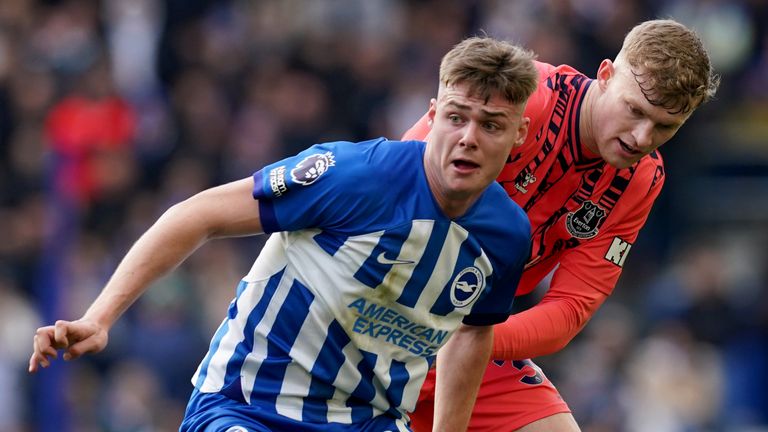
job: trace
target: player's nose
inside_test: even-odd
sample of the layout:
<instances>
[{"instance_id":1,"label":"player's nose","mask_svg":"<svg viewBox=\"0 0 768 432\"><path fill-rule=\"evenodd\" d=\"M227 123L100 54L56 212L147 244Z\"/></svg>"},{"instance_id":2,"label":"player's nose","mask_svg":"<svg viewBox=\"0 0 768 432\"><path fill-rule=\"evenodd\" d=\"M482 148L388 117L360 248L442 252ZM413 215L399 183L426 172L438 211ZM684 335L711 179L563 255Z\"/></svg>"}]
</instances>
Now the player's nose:
<instances>
[{"instance_id":1,"label":"player's nose","mask_svg":"<svg viewBox=\"0 0 768 432\"><path fill-rule=\"evenodd\" d=\"M653 142L653 122L649 121L643 121L638 124L633 131L633 136L635 140L635 146L638 150L645 151L652 148Z\"/></svg>"},{"instance_id":2,"label":"player's nose","mask_svg":"<svg viewBox=\"0 0 768 432\"><path fill-rule=\"evenodd\" d=\"M474 122L470 120L465 127L461 138L459 142L460 146L465 146L471 148L476 148L479 130L479 126Z\"/></svg>"}]
</instances>

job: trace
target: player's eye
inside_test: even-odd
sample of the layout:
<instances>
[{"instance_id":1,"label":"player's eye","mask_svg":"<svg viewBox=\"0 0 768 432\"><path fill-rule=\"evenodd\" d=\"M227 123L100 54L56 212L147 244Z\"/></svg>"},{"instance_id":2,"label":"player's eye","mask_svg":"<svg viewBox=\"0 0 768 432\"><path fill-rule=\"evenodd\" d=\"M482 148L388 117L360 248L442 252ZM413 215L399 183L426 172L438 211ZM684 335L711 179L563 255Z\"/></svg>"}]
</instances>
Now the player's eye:
<instances>
[{"instance_id":1,"label":"player's eye","mask_svg":"<svg viewBox=\"0 0 768 432\"><path fill-rule=\"evenodd\" d=\"M672 131L676 129L676 127L675 125L667 124L661 124L657 125L658 130L659 129L666 132Z\"/></svg>"},{"instance_id":2,"label":"player's eye","mask_svg":"<svg viewBox=\"0 0 768 432\"><path fill-rule=\"evenodd\" d=\"M457 114L449 114L448 117L449 121L453 124L460 124L462 121L462 117Z\"/></svg>"},{"instance_id":3,"label":"player's eye","mask_svg":"<svg viewBox=\"0 0 768 432\"><path fill-rule=\"evenodd\" d=\"M487 122L483 124L483 128L488 131L490 132L494 132L500 129L500 127L497 123L493 122Z\"/></svg>"}]
</instances>

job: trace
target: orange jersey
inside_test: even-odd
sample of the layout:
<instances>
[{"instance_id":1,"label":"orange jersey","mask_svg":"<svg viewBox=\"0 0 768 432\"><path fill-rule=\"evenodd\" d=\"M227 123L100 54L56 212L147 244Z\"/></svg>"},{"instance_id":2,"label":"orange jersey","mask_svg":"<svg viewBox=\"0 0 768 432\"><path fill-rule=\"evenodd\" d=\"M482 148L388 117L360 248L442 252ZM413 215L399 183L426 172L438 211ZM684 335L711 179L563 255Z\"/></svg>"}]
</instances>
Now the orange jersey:
<instances>
[{"instance_id":1,"label":"orange jersey","mask_svg":"<svg viewBox=\"0 0 768 432\"><path fill-rule=\"evenodd\" d=\"M664 171L661 156L655 151L627 169L616 169L588 151L579 139L580 108L592 80L567 65L555 66L537 62L540 83L526 105L525 115L531 119L528 135L523 145L513 150L498 179L508 193L527 213L532 227L532 247L530 256L517 289L517 295L528 294L557 265L549 290L537 307L512 317L505 323L495 326L494 359L524 359L552 353L566 345L578 332L612 291L620 275L627 256L663 185ZM430 129L425 116L405 134L405 139L424 139Z\"/></svg>"},{"instance_id":2,"label":"orange jersey","mask_svg":"<svg viewBox=\"0 0 768 432\"><path fill-rule=\"evenodd\" d=\"M498 180L509 194L527 213L532 227L532 251L516 295L528 294L557 264L588 285L606 295L610 294L620 274L628 253L646 219L663 183L664 172L662 158L656 151L629 168L618 170L608 165L598 156L589 154L579 140L579 109L591 80L566 64L557 67L536 61L541 82L526 106L525 116L531 119L528 136L523 145L513 150ZM404 139L424 139L429 130L425 116L405 134Z\"/></svg>"}]
</instances>

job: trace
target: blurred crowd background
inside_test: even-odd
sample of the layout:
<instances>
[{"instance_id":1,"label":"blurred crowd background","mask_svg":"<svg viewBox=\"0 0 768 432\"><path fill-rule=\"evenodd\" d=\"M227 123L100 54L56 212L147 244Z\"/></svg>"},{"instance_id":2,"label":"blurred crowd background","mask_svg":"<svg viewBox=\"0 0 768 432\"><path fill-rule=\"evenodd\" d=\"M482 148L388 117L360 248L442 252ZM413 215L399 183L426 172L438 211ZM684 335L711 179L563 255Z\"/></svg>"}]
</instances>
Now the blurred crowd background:
<instances>
[{"instance_id":1,"label":"blurred crowd background","mask_svg":"<svg viewBox=\"0 0 768 432\"><path fill-rule=\"evenodd\" d=\"M717 99L697 111L686 127L662 149L668 170L665 189L631 254L616 291L586 329L563 352L537 360L568 401L584 432L768 431L768 5L764 0L462 0L101 0L1 0L0 9L0 432L67 431L147 432L176 430L192 386L189 381L239 282L264 242L263 237L217 241L204 246L174 273L157 284L115 325L107 351L75 362L60 363L33 376L26 373L34 329L57 318L75 319L85 311L131 243L170 205L204 188L247 176L264 165L320 141L399 137L425 110L435 90L440 57L463 37L481 32L527 45L545 62L570 64L592 77L601 59L614 57L626 32L639 20L671 16L699 31L723 80ZM517 303L520 309L536 301L539 291Z\"/></svg>"}]
</instances>

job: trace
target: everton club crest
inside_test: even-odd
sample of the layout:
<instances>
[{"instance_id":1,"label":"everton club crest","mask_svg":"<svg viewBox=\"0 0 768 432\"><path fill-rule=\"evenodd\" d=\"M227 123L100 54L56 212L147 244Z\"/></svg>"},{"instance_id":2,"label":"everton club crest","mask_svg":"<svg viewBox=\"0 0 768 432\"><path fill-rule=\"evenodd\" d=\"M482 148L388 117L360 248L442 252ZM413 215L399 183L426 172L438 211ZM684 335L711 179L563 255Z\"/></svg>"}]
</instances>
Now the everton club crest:
<instances>
[{"instance_id":1,"label":"everton club crest","mask_svg":"<svg viewBox=\"0 0 768 432\"><path fill-rule=\"evenodd\" d=\"M574 237L581 239L587 239L595 237L598 233L598 228L606 213L605 210L588 200L583 203L580 208L573 212L568 213L566 220L566 227L569 233Z\"/></svg>"}]
</instances>

